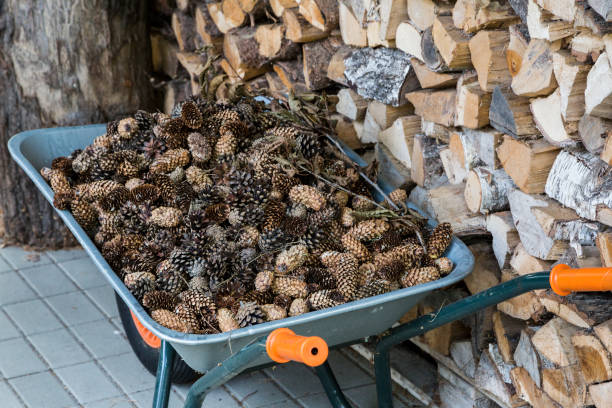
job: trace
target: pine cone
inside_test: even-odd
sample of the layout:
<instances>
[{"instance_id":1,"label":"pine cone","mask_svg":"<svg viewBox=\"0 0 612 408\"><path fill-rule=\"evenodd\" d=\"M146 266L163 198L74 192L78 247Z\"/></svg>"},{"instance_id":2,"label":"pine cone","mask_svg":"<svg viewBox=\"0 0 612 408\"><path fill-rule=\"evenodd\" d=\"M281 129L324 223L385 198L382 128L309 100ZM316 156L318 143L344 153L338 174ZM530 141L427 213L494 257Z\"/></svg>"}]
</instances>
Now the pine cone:
<instances>
[{"instance_id":1,"label":"pine cone","mask_svg":"<svg viewBox=\"0 0 612 408\"><path fill-rule=\"evenodd\" d=\"M348 207L344 207L341 211L340 221L343 227L352 227L356 221L354 216L352 215L353 211L352 209Z\"/></svg>"},{"instance_id":2,"label":"pine cone","mask_svg":"<svg viewBox=\"0 0 612 408\"><path fill-rule=\"evenodd\" d=\"M452 228L450 223L440 223L431 233L427 242L427 246L428 252L429 257L433 259L439 258L446 250L450 244L452 240Z\"/></svg>"},{"instance_id":3,"label":"pine cone","mask_svg":"<svg viewBox=\"0 0 612 408\"><path fill-rule=\"evenodd\" d=\"M387 280L375 280L360 288L357 292L356 299L361 299L369 297L375 296L386 293L392 290L391 282Z\"/></svg>"},{"instance_id":4,"label":"pine cone","mask_svg":"<svg viewBox=\"0 0 612 408\"><path fill-rule=\"evenodd\" d=\"M357 196L353 198L352 203L352 208L356 211L367 211L371 210L375 208L375 206L371 201L367 200L366 199L359 196Z\"/></svg>"},{"instance_id":5,"label":"pine cone","mask_svg":"<svg viewBox=\"0 0 612 408\"><path fill-rule=\"evenodd\" d=\"M273 251L281 248L285 245L286 241L286 236L283 231L277 228L272 230L261 233L259 237L258 244L261 250L265 252Z\"/></svg>"},{"instance_id":6,"label":"pine cone","mask_svg":"<svg viewBox=\"0 0 612 408\"><path fill-rule=\"evenodd\" d=\"M299 279L292 277L284 276L280 276L275 278L272 285L272 289L275 294L280 294L285 295L291 297L306 297L308 293L307 288L307 283Z\"/></svg>"},{"instance_id":7,"label":"pine cone","mask_svg":"<svg viewBox=\"0 0 612 408\"><path fill-rule=\"evenodd\" d=\"M399 260L392 260L392 261L384 263L377 269L377 273L380 278L390 281L397 281L401 277L405 270L405 266L403 262Z\"/></svg>"},{"instance_id":8,"label":"pine cone","mask_svg":"<svg viewBox=\"0 0 612 408\"><path fill-rule=\"evenodd\" d=\"M278 306L286 310L287 310L291 303L292 303L292 299L290 296L284 295L278 295L274 297L273 303Z\"/></svg>"},{"instance_id":9,"label":"pine cone","mask_svg":"<svg viewBox=\"0 0 612 408\"><path fill-rule=\"evenodd\" d=\"M322 145L317 135L312 133L301 132L295 139L296 143L297 150L307 159L311 158L322 151Z\"/></svg>"},{"instance_id":10,"label":"pine cone","mask_svg":"<svg viewBox=\"0 0 612 408\"><path fill-rule=\"evenodd\" d=\"M452 261L449 258L445 257L441 257L434 260L434 264L438 269L441 275L445 275L449 274L452 270L454 266Z\"/></svg>"},{"instance_id":11,"label":"pine cone","mask_svg":"<svg viewBox=\"0 0 612 408\"><path fill-rule=\"evenodd\" d=\"M192 290L194 290L202 292L208 292L209 290L208 278L201 276L196 276L189 280L188 284L188 288Z\"/></svg>"},{"instance_id":12,"label":"pine cone","mask_svg":"<svg viewBox=\"0 0 612 408\"><path fill-rule=\"evenodd\" d=\"M287 310L274 304L267 304L261 306L261 310L262 310L265 316L266 321L270 321L283 319L287 317Z\"/></svg>"},{"instance_id":13,"label":"pine cone","mask_svg":"<svg viewBox=\"0 0 612 408\"><path fill-rule=\"evenodd\" d=\"M262 230L264 232L270 231L280 227L285 213L286 207L285 203L278 200L271 200L266 203L264 214L264 222Z\"/></svg>"},{"instance_id":14,"label":"pine cone","mask_svg":"<svg viewBox=\"0 0 612 408\"><path fill-rule=\"evenodd\" d=\"M259 272L256 276L254 284L257 291L264 292L270 289L274 278L274 272L270 270L266 270Z\"/></svg>"},{"instance_id":15,"label":"pine cone","mask_svg":"<svg viewBox=\"0 0 612 408\"><path fill-rule=\"evenodd\" d=\"M351 234L346 232L341 239L342 244L345 250L353 254L360 262L366 262L372 257L367 247Z\"/></svg>"},{"instance_id":16,"label":"pine cone","mask_svg":"<svg viewBox=\"0 0 612 408\"><path fill-rule=\"evenodd\" d=\"M55 193L54 196L53 206L58 209L61 210L68 210L70 207L73 200L75 199L75 195L73 191L71 191L67 193Z\"/></svg>"},{"instance_id":17,"label":"pine cone","mask_svg":"<svg viewBox=\"0 0 612 408\"><path fill-rule=\"evenodd\" d=\"M389 251L376 255L374 262L378 270L383 265L395 261L399 261L403 263L406 268L414 267L418 264L424 253L423 249L420 245L411 243L393 248Z\"/></svg>"},{"instance_id":18,"label":"pine cone","mask_svg":"<svg viewBox=\"0 0 612 408\"><path fill-rule=\"evenodd\" d=\"M124 279L124 283L130 292L139 300L141 300L145 293L151 291L155 289L155 277L153 274L145 272L133 272L125 275Z\"/></svg>"},{"instance_id":19,"label":"pine cone","mask_svg":"<svg viewBox=\"0 0 612 408\"><path fill-rule=\"evenodd\" d=\"M153 290L148 292L144 294L142 301L143 306L144 306L150 310L165 309L169 310L173 310L179 300L169 292L157 290Z\"/></svg>"},{"instance_id":20,"label":"pine cone","mask_svg":"<svg viewBox=\"0 0 612 408\"><path fill-rule=\"evenodd\" d=\"M402 277L400 281L403 287L409 287L425 283L439 279L440 275L436 267L430 267L426 267L414 268L407 271Z\"/></svg>"},{"instance_id":21,"label":"pine cone","mask_svg":"<svg viewBox=\"0 0 612 408\"><path fill-rule=\"evenodd\" d=\"M233 313L228 309L224 308L220 308L217 313L217 319L219 327L222 332L226 332L240 328L239 324L235 318Z\"/></svg>"},{"instance_id":22,"label":"pine cone","mask_svg":"<svg viewBox=\"0 0 612 408\"><path fill-rule=\"evenodd\" d=\"M151 316L156 322L165 327L177 331L187 333L189 332L189 328L176 314L169 310L163 309L158 309L151 312Z\"/></svg>"},{"instance_id":23,"label":"pine cone","mask_svg":"<svg viewBox=\"0 0 612 408\"><path fill-rule=\"evenodd\" d=\"M94 207L86 201L79 199L74 199L70 205L72 214L77 222L85 229L89 229L96 225L98 218L98 214Z\"/></svg>"},{"instance_id":24,"label":"pine cone","mask_svg":"<svg viewBox=\"0 0 612 408\"><path fill-rule=\"evenodd\" d=\"M240 247L256 247L259 237L259 232L256 227L250 226L246 226L241 229L237 242Z\"/></svg>"},{"instance_id":25,"label":"pine cone","mask_svg":"<svg viewBox=\"0 0 612 408\"><path fill-rule=\"evenodd\" d=\"M237 322L240 327L244 327L261 323L265 322L265 315L261 308L257 303L253 302L241 302L240 306L237 312L235 317Z\"/></svg>"},{"instance_id":26,"label":"pine cone","mask_svg":"<svg viewBox=\"0 0 612 408\"><path fill-rule=\"evenodd\" d=\"M272 302L274 298L274 294L270 291L261 292L259 291L250 291L240 298L240 301L245 302L254 302L260 305L267 304Z\"/></svg>"},{"instance_id":27,"label":"pine cone","mask_svg":"<svg viewBox=\"0 0 612 408\"><path fill-rule=\"evenodd\" d=\"M136 203L153 202L159 198L160 194L160 190L157 186L150 184L145 183L131 189L131 196L132 200Z\"/></svg>"},{"instance_id":28,"label":"pine cone","mask_svg":"<svg viewBox=\"0 0 612 408\"><path fill-rule=\"evenodd\" d=\"M198 316L202 316L213 315L216 313L216 306L214 300L210 297L199 291L190 289L183 292L179 295L179 297L185 305L186 305L195 312Z\"/></svg>"},{"instance_id":29,"label":"pine cone","mask_svg":"<svg viewBox=\"0 0 612 408\"><path fill-rule=\"evenodd\" d=\"M214 151L218 161L221 162L229 161L235 154L236 152L238 141L236 137L232 133L228 132L220 137L215 145Z\"/></svg>"},{"instance_id":30,"label":"pine cone","mask_svg":"<svg viewBox=\"0 0 612 408\"><path fill-rule=\"evenodd\" d=\"M208 138L199 133L190 133L187 139L189 150L194 160L198 163L205 163L211 158L213 153L213 149L210 142Z\"/></svg>"},{"instance_id":31,"label":"pine cone","mask_svg":"<svg viewBox=\"0 0 612 408\"><path fill-rule=\"evenodd\" d=\"M376 275L376 266L372 263L365 263L360 265L358 269L358 286L363 286L369 283L375 279Z\"/></svg>"},{"instance_id":32,"label":"pine cone","mask_svg":"<svg viewBox=\"0 0 612 408\"><path fill-rule=\"evenodd\" d=\"M191 166L186 169L185 175L187 180L192 186L195 192L199 192L211 188L213 184L213 182L209 176L200 168L195 166Z\"/></svg>"},{"instance_id":33,"label":"pine cone","mask_svg":"<svg viewBox=\"0 0 612 408\"><path fill-rule=\"evenodd\" d=\"M103 198L109 194L117 188L124 187L119 183L112 180L100 180L98 181L94 181L84 186L82 191L79 192L82 194L83 199L90 200L98 200Z\"/></svg>"},{"instance_id":34,"label":"pine cone","mask_svg":"<svg viewBox=\"0 0 612 408\"><path fill-rule=\"evenodd\" d=\"M308 251L305 245L294 245L289 248L283 251L277 256L276 261L276 266L275 270L278 275L285 275L291 272L302 265L306 259L308 255Z\"/></svg>"},{"instance_id":35,"label":"pine cone","mask_svg":"<svg viewBox=\"0 0 612 408\"><path fill-rule=\"evenodd\" d=\"M302 204L311 209L317 211L321 210L326 203L324 196L315 188L307 185L299 185L291 188L289 192L289 198L294 202Z\"/></svg>"},{"instance_id":36,"label":"pine cone","mask_svg":"<svg viewBox=\"0 0 612 408\"><path fill-rule=\"evenodd\" d=\"M218 224L220 224L228 218L230 211L230 207L225 203L221 203L215 204L209 206L205 209L204 216L207 219Z\"/></svg>"},{"instance_id":37,"label":"pine cone","mask_svg":"<svg viewBox=\"0 0 612 408\"><path fill-rule=\"evenodd\" d=\"M204 121L200 110L196 104L191 101L186 101L182 104L180 114L184 124L188 127L192 129L197 129L202 127Z\"/></svg>"},{"instance_id":38,"label":"pine cone","mask_svg":"<svg viewBox=\"0 0 612 408\"><path fill-rule=\"evenodd\" d=\"M150 217L149 221L154 224L161 227L168 228L175 227L179 225L181 221L182 217L181 211L179 209L171 207L158 207L153 210Z\"/></svg>"},{"instance_id":39,"label":"pine cone","mask_svg":"<svg viewBox=\"0 0 612 408\"><path fill-rule=\"evenodd\" d=\"M302 315L300 314L308 313L310 309L308 303L305 299L299 298L295 298L292 302L289 308L288 315L292 317L295 316Z\"/></svg>"},{"instance_id":40,"label":"pine cone","mask_svg":"<svg viewBox=\"0 0 612 408\"><path fill-rule=\"evenodd\" d=\"M356 238L361 241L367 241L379 238L389 229L389 224L385 220L379 219L372 219L368 220L362 221L350 229L348 233L353 235Z\"/></svg>"},{"instance_id":41,"label":"pine cone","mask_svg":"<svg viewBox=\"0 0 612 408\"><path fill-rule=\"evenodd\" d=\"M68 194L72 192L72 187L71 189L70 183L64 172L59 170L50 170L48 178L51 187L53 191L57 194L57 193L64 194Z\"/></svg>"},{"instance_id":42,"label":"pine cone","mask_svg":"<svg viewBox=\"0 0 612 408\"><path fill-rule=\"evenodd\" d=\"M323 309L337 306L344 303L344 299L342 295L339 291L331 290L321 290L316 292L309 295L307 299L308 309L319 310Z\"/></svg>"},{"instance_id":43,"label":"pine cone","mask_svg":"<svg viewBox=\"0 0 612 408\"><path fill-rule=\"evenodd\" d=\"M152 163L149 169L151 173L167 173L172 171L178 167L183 167L189 164L191 158L188 150L180 148L182 149L173 149L169 150L164 153L157 159Z\"/></svg>"},{"instance_id":44,"label":"pine cone","mask_svg":"<svg viewBox=\"0 0 612 408\"><path fill-rule=\"evenodd\" d=\"M180 303L176 305L174 312L177 316L185 325L188 333L196 333L200 331L201 327L199 319L197 315L189 306L184 303Z\"/></svg>"},{"instance_id":45,"label":"pine cone","mask_svg":"<svg viewBox=\"0 0 612 408\"><path fill-rule=\"evenodd\" d=\"M408 199L406 191L403 189L398 189L400 188L393 190L389 195L390 200L395 204L401 206L405 205L405 204Z\"/></svg>"}]
</instances>

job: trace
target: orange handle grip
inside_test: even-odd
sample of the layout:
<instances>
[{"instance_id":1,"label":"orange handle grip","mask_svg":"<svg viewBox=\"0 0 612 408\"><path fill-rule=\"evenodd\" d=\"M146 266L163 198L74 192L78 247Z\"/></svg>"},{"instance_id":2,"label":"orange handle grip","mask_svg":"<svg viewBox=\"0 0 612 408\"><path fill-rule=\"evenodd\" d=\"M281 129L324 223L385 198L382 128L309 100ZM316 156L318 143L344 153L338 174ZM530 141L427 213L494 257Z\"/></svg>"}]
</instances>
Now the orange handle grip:
<instances>
[{"instance_id":1,"label":"orange handle grip","mask_svg":"<svg viewBox=\"0 0 612 408\"><path fill-rule=\"evenodd\" d=\"M274 361L280 363L285 363L291 361L300 362L312 367L318 366L322 364L326 361L328 354L328 347L326 342L321 338L316 336L308 337L297 335L291 330L287 328L279 328L269 334L266 343L266 350L270 358Z\"/></svg>"},{"instance_id":2,"label":"orange handle grip","mask_svg":"<svg viewBox=\"0 0 612 408\"><path fill-rule=\"evenodd\" d=\"M563 264L558 264L551 270L550 277L550 285L554 292L562 297L568 295L573 291L607 291L612 290L612 267L578 268L574 269L567 265Z\"/></svg>"}]
</instances>

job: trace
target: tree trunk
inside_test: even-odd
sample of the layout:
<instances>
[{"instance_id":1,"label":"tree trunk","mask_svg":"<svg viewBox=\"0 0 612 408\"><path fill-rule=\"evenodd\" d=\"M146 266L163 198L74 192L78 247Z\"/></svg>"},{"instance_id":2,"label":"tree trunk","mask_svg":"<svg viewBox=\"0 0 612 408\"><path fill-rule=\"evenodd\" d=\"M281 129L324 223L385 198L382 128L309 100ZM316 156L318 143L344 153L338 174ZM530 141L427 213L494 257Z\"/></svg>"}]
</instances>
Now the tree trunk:
<instances>
[{"instance_id":1,"label":"tree trunk","mask_svg":"<svg viewBox=\"0 0 612 408\"><path fill-rule=\"evenodd\" d=\"M9 0L0 3L0 99L4 102L0 106L0 220L3 225L5 242L55 248L69 245L75 242L51 207L9 156L6 143L11 136L25 130L47 127L99 123L133 111L140 107L152 107L153 95L146 73L150 71L151 56L146 20L146 1L120 2L84 0L75 5L69 0L58 0L52 3L33 0Z\"/></svg>"}]
</instances>

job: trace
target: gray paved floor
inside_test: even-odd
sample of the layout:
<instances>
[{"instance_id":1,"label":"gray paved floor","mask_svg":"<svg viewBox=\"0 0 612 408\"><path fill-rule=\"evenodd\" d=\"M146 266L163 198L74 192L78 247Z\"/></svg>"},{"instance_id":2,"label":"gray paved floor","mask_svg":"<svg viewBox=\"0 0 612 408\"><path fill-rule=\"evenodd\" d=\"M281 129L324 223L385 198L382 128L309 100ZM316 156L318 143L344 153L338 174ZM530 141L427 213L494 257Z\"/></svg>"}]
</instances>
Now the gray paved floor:
<instances>
[{"instance_id":1,"label":"gray paved floor","mask_svg":"<svg viewBox=\"0 0 612 408\"><path fill-rule=\"evenodd\" d=\"M1 408L24 407L82 407L101 408L150 407L153 396L154 377L142 367L132 352L121 327L112 290L82 250L66 250L41 253L29 252L17 247L0 248L0 404ZM205 408L258 407L329 407L322 388L312 370L302 365L290 363L261 371L242 375L210 393L204 404ZM376 407L373 376L358 366L350 352L331 352L330 361L347 396L357 408ZM170 407L181 407L189 386L173 386L170 401ZM396 395L397 407L414 406L413 400L402 395Z\"/></svg>"}]
</instances>

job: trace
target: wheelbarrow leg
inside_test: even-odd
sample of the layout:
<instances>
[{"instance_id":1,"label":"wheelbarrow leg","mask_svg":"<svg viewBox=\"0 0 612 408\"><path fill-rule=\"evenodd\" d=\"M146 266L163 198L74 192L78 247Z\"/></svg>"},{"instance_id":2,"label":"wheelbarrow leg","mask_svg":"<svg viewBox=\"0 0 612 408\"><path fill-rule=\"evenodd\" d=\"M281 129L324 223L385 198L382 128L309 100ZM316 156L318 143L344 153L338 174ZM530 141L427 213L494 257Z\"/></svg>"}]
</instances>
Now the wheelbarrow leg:
<instances>
[{"instance_id":1,"label":"wheelbarrow leg","mask_svg":"<svg viewBox=\"0 0 612 408\"><path fill-rule=\"evenodd\" d=\"M342 391L328 362L327 361L321 365L313 368L315 371L324 388L330 402L334 408L351 408L350 404L345 397Z\"/></svg>"},{"instance_id":2,"label":"wheelbarrow leg","mask_svg":"<svg viewBox=\"0 0 612 408\"><path fill-rule=\"evenodd\" d=\"M169 399L171 380L171 374L173 363L175 356L175 351L167 341L162 340L161 343L156 376L156 382L152 408L167 408Z\"/></svg>"},{"instance_id":3,"label":"wheelbarrow leg","mask_svg":"<svg viewBox=\"0 0 612 408\"><path fill-rule=\"evenodd\" d=\"M545 289L550 287L548 272L540 272L521 276L474 295L460 300L440 309L435 313L431 313L420 317L410 322L390 330L390 334L382 338L376 346L375 358L375 373L377 385L378 408L389 408L393 407L392 398L389 353L392 347L409 339L453 321L459 320L480 310L535 289Z\"/></svg>"}]
</instances>

